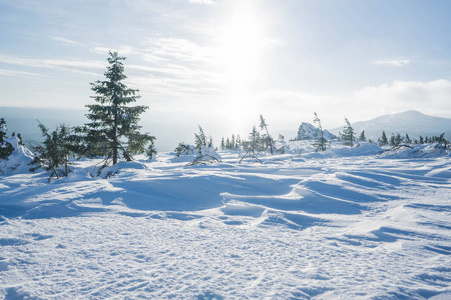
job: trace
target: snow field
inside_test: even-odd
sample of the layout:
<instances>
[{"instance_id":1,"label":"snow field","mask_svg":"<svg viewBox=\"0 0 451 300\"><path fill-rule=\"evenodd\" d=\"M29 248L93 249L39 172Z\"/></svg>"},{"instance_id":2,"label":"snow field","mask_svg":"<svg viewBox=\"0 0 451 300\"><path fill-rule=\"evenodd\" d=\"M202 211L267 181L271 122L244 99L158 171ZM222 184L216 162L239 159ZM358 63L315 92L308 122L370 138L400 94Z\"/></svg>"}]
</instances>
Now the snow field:
<instances>
[{"instance_id":1,"label":"snow field","mask_svg":"<svg viewBox=\"0 0 451 300\"><path fill-rule=\"evenodd\" d=\"M0 177L0 295L7 299L281 299L423 299L445 297L451 293L451 203L450 157L393 159L367 155L371 145L357 149L341 148L318 154L310 151L307 144L299 144L290 154L261 157L263 164L251 163L239 164L236 153L220 152L222 163L187 167L185 158L177 158L168 153L159 155L156 161L148 163L141 160L112 167L117 174L108 179L92 179L87 174L94 164L89 161L79 161L74 164L75 172L66 178L47 184L47 173L22 173ZM300 146L305 150L298 156Z\"/></svg>"}]
</instances>

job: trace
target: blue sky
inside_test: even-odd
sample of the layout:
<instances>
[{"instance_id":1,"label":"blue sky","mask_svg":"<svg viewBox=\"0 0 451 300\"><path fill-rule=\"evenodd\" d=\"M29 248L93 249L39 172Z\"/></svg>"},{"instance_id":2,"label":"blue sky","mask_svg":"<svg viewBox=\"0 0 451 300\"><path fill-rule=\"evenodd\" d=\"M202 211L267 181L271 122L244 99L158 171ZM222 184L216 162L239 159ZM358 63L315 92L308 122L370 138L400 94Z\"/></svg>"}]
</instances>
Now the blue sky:
<instances>
[{"instance_id":1,"label":"blue sky","mask_svg":"<svg viewBox=\"0 0 451 300\"><path fill-rule=\"evenodd\" d=\"M126 0L8 1L0 0L0 106L84 108L91 100L90 82L103 79L108 50L118 50L120 55L126 56L125 71L128 86L141 90L140 103L150 106L150 114L155 122L168 124L168 129L183 123L192 133L198 123L217 138L234 133L248 134L262 113L275 131L296 131L301 122L313 122L313 112L317 112L326 128L343 126L345 116L352 122L370 119L381 115L415 109L434 116L451 117L451 1L326 0L322 1L292 0L227 1L213 0Z\"/></svg>"}]
</instances>

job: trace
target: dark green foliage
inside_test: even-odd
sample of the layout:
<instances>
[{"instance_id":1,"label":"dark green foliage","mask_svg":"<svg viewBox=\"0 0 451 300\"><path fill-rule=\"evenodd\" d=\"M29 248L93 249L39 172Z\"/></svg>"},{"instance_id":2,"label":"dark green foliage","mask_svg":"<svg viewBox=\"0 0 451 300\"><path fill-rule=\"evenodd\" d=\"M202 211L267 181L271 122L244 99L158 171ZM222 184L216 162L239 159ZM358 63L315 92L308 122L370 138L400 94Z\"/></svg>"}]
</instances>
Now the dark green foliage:
<instances>
[{"instance_id":1,"label":"dark green foliage","mask_svg":"<svg viewBox=\"0 0 451 300\"><path fill-rule=\"evenodd\" d=\"M422 136L420 136L419 139L419 144L424 144L424 140Z\"/></svg>"},{"instance_id":2,"label":"dark green foliage","mask_svg":"<svg viewBox=\"0 0 451 300\"><path fill-rule=\"evenodd\" d=\"M352 147L353 146L356 139L355 136L355 132L347 118L345 118L346 125L342 134L340 134L341 138L343 142L343 145L350 146Z\"/></svg>"},{"instance_id":3,"label":"dark green foliage","mask_svg":"<svg viewBox=\"0 0 451 300\"><path fill-rule=\"evenodd\" d=\"M252 131L249 136L249 142L247 148L248 152L251 152L253 156L254 154L255 156L255 152L259 150L260 135L255 126L253 126Z\"/></svg>"},{"instance_id":4,"label":"dark green foliage","mask_svg":"<svg viewBox=\"0 0 451 300\"><path fill-rule=\"evenodd\" d=\"M13 151L14 150L11 144L5 141L6 137L7 138L6 134L7 130L6 121L3 119L5 118L0 118L0 160L3 159L7 158Z\"/></svg>"},{"instance_id":5,"label":"dark green foliage","mask_svg":"<svg viewBox=\"0 0 451 300\"><path fill-rule=\"evenodd\" d=\"M178 157L182 154L187 155L194 154L193 148L191 146L184 143L179 143L179 145L175 148L174 152L175 152L177 157Z\"/></svg>"},{"instance_id":6,"label":"dark green foliage","mask_svg":"<svg viewBox=\"0 0 451 300\"><path fill-rule=\"evenodd\" d=\"M395 140L395 135L392 133L389 140L389 144L390 146L394 146L396 145Z\"/></svg>"},{"instance_id":7,"label":"dark green foliage","mask_svg":"<svg viewBox=\"0 0 451 300\"><path fill-rule=\"evenodd\" d=\"M70 163L69 158L72 154L70 150L70 142L69 137L71 133L71 129L67 126L63 124L59 125L56 130L50 133L49 132L48 128L38 121L40 125L38 125L45 140L43 143L32 147L32 151L34 152L35 156L31 164L37 165L29 170L34 171L40 167L42 167L47 171L51 171L49 178L49 182L54 177L58 178L67 176L71 171L69 167Z\"/></svg>"},{"instance_id":8,"label":"dark green foliage","mask_svg":"<svg viewBox=\"0 0 451 300\"><path fill-rule=\"evenodd\" d=\"M363 129L359 137L359 141L364 142L366 142L367 141L364 130Z\"/></svg>"},{"instance_id":9,"label":"dark green foliage","mask_svg":"<svg viewBox=\"0 0 451 300\"><path fill-rule=\"evenodd\" d=\"M404 139L404 143L411 144L412 142L412 141L407 133L406 134Z\"/></svg>"},{"instance_id":10,"label":"dark green foliage","mask_svg":"<svg viewBox=\"0 0 451 300\"><path fill-rule=\"evenodd\" d=\"M146 153L148 157L149 160L153 159L154 157L157 153L157 151L154 144L154 140L151 140L149 145L148 146Z\"/></svg>"},{"instance_id":11,"label":"dark green foliage","mask_svg":"<svg viewBox=\"0 0 451 300\"><path fill-rule=\"evenodd\" d=\"M403 141L403 140L400 134L398 132L395 137L395 144L396 146L402 143Z\"/></svg>"},{"instance_id":12,"label":"dark green foliage","mask_svg":"<svg viewBox=\"0 0 451 300\"><path fill-rule=\"evenodd\" d=\"M316 123L318 124L319 134L318 138L313 144L316 148L316 152L321 151L326 151L328 145L329 147L330 143L327 139L324 138L324 132L322 128L321 122L317 115L316 111L314 114L314 123Z\"/></svg>"},{"instance_id":13,"label":"dark green foliage","mask_svg":"<svg viewBox=\"0 0 451 300\"><path fill-rule=\"evenodd\" d=\"M201 126L199 125L198 124L199 132L200 133L195 133L195 148L197 149L198 153L201 153L202 149L202 146L207 147L207 139L205 134Z\"/></svg>"},{"instance_id":14,"label":"dark green foliage","mask_svg":"<svg viewBox=\"0 0 451 300\"><path fill-rule=\"evenodd\" d=\"M378 139L380 147L381 146L386 146L388 144L388 140L386 135L384 130L382 133L382 136Z\"/></svg>"},{"instance_id":15,"label":"dark green foliage","mask_svg":"<svg viewBox=\"0 0 451 300\"><path fill-rule=\"evenodd\" d=\"M268 125L265 121L262 115L260 115L260 124L259 126L262 131L264 129L266 133L263 134L261 138L262 140L263 148L265 148L266 149L269 145L270 153L272 154L274 153L273 148L274 141L270 134L269 133L268 129Z\"/></svg>"},{"instance_id":16,"label":"dark green foliage","mask_svg":"<svg viewBox=\"0 0 451 300\"><path fill-rule=\"evenodd\" d=\"M105 167L111 159L113 165L117 163L119 159L123 158L128 161L132 161L132 155L146 152L146 145L153 142L156 138L146 133L140 133L139 130L143 127L138 125L140 119L140 115L149 108L143 105L129 106L140 98L138 94L139 90L128 88L122 81L127 78L124 74L124 67L122 61L126 59L125 57L120 57L117 52L110 52L108 60L109 65L105 74L106 80L91 83L91 89L97 94L92 97L97 104L86 105L90 112L85 116L91 121L83 127L76 130L84 135L78 141L75 137L75 142L79 148L79 152L84 155L90 157L100 156L105 157Z\"/></svg>"}]
</instances>

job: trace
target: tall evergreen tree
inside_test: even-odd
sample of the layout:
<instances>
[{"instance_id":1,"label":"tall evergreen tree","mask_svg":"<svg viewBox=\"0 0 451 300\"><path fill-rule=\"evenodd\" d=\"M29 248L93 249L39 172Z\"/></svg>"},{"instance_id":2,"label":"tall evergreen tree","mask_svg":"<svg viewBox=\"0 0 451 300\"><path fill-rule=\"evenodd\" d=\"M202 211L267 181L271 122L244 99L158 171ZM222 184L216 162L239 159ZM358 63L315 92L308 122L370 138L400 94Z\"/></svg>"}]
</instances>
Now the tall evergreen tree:
<instances>
[{"instance_id":1,"label":"tall evergreen tree","mask_svg":"<svg viewBox=\"0 0 451 300\"><path fill-rule=\"evenodd\" d=\"M341 134L341 139L343 140L343 144L347 146L353 146L356 139L355 136L355 132L347 118L345 118L346 125L344 129L343 134Z\"/></svg>"},{"instance_id":2,"label":"tall evergreen tree","mask_svg":"<svg viewBox=\"0 0 451 300\"><path fill-rule=\"evenodd\" d=\"M148 106L141 105L133 106L129 104L136 102L140 97L139 90L128 88L122 81L127 78L124 74L124 70L123 61L127 58L118 56L118 52L109 52L107 71L104 74L107 80L91 83L91 88L97 95L90 97L95 100L96 104L85 105L89 110L89 114L85 115L91 122L86 124L81 131L85 133L84 139L85 143L84 154L91 156L106 156L105 167L111 159L113 166L121 157L131 162L133 154L144 153L146 150L145 146L150 142L154 141L155 137L148 134L138 132L143 127L138 125L140 119L140 115L148 109Z\"/></svg>"}]
</instances>

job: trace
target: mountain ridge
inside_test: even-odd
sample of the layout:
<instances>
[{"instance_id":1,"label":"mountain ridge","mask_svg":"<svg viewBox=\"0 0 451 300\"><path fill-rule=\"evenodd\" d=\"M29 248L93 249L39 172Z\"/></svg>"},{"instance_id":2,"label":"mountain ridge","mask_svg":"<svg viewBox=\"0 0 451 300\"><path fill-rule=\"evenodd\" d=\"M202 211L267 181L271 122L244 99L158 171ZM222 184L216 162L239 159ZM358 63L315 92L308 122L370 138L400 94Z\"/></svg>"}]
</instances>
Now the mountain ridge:
<instances>
[{"instance_id":1,"label":"mountain ridge","mask_svg":"<svg viewBox=\"0 0 451 300\"><path fill-rule=\"evenodd\" d=\"M363 129L367 138L378 139L384 130L388 137L391 133L404 135L407 133L412 138L417 138L420 136L437 136L445 132L445 138L449 139L451 136L451 118L447 118L431 116L415 110L409 110L404 112L384 115L365 121L360 121L351 123L358 136ZM343 130L344 126L329 130L336 134Z\"/></svg>"}]
</instances>

